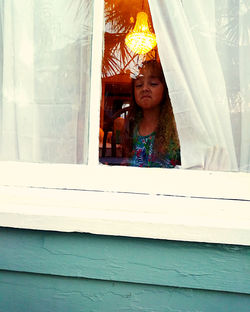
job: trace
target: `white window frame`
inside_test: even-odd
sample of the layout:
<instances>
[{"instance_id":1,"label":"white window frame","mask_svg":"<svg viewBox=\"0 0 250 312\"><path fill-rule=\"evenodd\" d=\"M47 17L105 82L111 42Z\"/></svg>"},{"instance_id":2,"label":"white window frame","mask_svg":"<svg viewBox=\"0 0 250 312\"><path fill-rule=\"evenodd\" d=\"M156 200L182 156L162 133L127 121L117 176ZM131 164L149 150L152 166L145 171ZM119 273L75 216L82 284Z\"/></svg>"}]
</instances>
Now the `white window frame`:
<instances>
[{"instance_id":1,"label":"white window frame","mask_svg":"<svg viewBox=\"0 0 250 312\"><path fill-rule=\"evenodd\" d=\"M66 232L84 232L96 234L151 238L201 242L250 245L250 175L246 173L216 172L174 169L140 168L98 165L99 110L101 91L102 26L103 22L103 0L96 0L94 4L94 20L91 85L88 165L44 164L13 162L0 162L0 226L28 229L61 231Z\"/></svg>"}]
</instances>

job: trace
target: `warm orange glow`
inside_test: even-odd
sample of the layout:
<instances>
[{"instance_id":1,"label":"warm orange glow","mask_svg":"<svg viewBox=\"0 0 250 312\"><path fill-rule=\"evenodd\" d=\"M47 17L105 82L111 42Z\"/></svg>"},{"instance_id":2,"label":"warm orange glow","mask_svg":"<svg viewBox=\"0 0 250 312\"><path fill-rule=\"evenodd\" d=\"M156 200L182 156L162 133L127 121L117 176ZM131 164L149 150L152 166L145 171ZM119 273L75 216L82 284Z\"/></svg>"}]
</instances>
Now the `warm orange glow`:
<instances>
[{"instance_id":1,"label":"warm orange glow","mask_svg":"<svg viewBox=\"0 0 250 312\"><path fill-rule=\"evenodd\" d=\"M148 17L146 13L144 12L138 12L137 17L136 24L132 32L131 32L126 36L125 41L126 45L133 51L138 54L145 54L147 53L155 47L157 43L155 34L150 32L148 24Z\"/></svg>"}]
</instances>

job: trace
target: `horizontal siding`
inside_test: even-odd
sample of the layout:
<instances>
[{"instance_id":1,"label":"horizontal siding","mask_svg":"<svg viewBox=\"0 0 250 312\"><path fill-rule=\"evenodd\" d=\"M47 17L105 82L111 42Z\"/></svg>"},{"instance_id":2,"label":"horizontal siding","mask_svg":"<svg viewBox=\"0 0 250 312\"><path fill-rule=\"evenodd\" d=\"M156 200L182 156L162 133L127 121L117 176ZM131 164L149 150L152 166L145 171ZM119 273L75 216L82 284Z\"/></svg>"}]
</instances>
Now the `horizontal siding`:
<instances>
[{"instance_id":1,"label":"horizontal siding","mask_svg":"<svg viewBox=\"0 0 250 312\"><path fill-rule=\"evenodd\" d=\"M94 280L89 280L81 278L75 278L23 273L0 271L0 312L93 312L157 312L188 312L192 311L201 312L249 312L250 300L248 295L220 292L158 286L152 285L106 281Z\"/></svg>"},{"instance_id":2,"label":"horizontal siding","mask_svg":"<svg viewBox=\"0 0 250 312\"><path fill-rule=\"evenodd\" d=\"M168 286L206 290L214 290L250 294L250 247L226 245L182 242L148 239L140 239L123 237L105 236L77 233L64 233L44 231L37 231L0 228L0 269L9 271L26 272L103 280L148 284L163 286Z\"/></svg>"}]
</instances>

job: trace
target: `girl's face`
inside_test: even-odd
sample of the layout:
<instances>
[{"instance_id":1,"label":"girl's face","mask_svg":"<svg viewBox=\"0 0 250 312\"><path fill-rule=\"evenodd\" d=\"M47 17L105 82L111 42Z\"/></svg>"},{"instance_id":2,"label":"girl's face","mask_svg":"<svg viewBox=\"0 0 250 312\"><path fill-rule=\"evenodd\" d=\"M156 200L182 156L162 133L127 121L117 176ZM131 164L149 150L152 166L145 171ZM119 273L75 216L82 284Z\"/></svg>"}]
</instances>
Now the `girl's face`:
<instances>
[{"instance_id":1,"label":"girl's face","mask_svg":"<svg viewBox=\"0 0 250 312\"><path fill-rule=\"evenodd\" d=\"M151 72L150 70L146 69L142 69L142 70L139 76L136 80L134 84L134 94L137 105L141 107L143 111L145 110L154 109L159 106L162 100L164 92L164 86L160 79Z\"/></svg>"}]
</instances>

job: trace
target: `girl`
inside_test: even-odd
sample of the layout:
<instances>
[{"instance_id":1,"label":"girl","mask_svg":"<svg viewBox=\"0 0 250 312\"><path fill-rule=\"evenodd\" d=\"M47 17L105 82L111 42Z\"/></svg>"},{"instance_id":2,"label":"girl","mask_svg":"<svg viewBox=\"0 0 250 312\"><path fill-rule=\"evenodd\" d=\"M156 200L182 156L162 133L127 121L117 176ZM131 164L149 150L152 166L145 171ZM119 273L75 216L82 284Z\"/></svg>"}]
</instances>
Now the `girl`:
<instances>
[{"instance_id":1,"label":"girl","mask_svg":"<svg viewBox=\"0 0 250 312\"><path fill-rule=\"evenodd\" d=\"M139 73L136 78L132 80L132 101L130 113L126 124L124 136L125 155L129 158L129 165L143 167L158 167L173 168L180 163L180 153L179 142L174 117L166 83L161 65L155 60L151 60L143 63Z\"/></svg>"}]
</instances>

